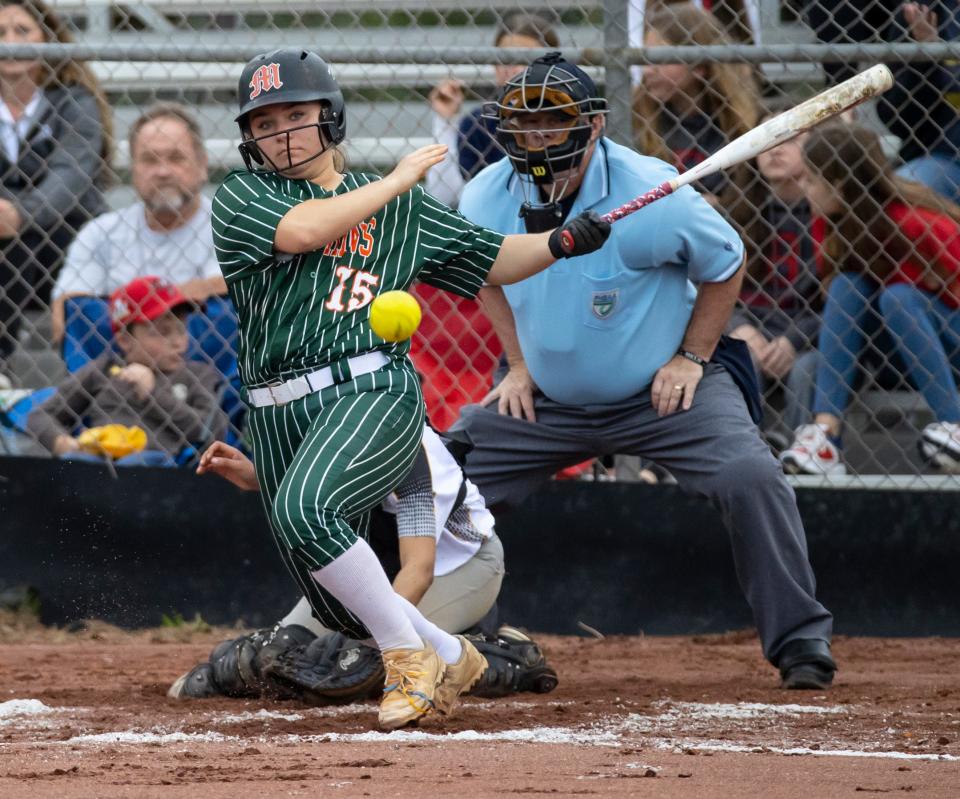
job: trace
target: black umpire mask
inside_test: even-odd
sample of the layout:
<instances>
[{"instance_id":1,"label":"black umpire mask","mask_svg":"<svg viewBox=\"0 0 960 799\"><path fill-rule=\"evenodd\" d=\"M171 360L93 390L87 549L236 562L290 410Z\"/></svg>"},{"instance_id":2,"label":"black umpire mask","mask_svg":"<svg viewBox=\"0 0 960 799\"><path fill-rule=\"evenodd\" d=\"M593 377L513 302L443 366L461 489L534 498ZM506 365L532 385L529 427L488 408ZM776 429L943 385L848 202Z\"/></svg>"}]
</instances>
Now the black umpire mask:
<instances>
[{"instance_id":1,"label":"black umpire mask","mask_svg":"<svg viewBox=\"0 0 960 799\"><path fill-rule=\"evenodd\" d=\"M564 213L560 201L571 181L579 175L584 157L592 145L593 116L607 113L606 101L598 96L593 80L580 68L568 62L557 52L535 60L526 70L506 83L498 101L485 107L484 116L496 120L496 141L505 152L518 176L525 198L520 213L529 232L541 232L555 228L563 221Z\"/></svg>"}]
</instances>

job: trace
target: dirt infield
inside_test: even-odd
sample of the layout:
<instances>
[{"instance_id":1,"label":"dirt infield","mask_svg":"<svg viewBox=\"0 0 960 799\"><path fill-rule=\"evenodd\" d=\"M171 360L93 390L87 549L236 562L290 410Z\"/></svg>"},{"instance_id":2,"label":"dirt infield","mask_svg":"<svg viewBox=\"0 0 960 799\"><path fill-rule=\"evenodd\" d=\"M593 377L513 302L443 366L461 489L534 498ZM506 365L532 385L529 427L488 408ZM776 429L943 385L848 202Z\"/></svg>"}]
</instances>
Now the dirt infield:
<instances>
[{"instance_id":1,"label":"dirt infield","mask_svg":"<svg viewBox=\"0 0 960 799\"><path fill-rule=\"evenodd\" d=\"M500 701L466 699L455 718L388 735L374 732L375 704L313 708L294 703L219 700L178 702L165 698L164 689L177 675L203 657L224 634L166 630L131 634L95 625L80 634L0 627L0 797L96 798L362 796L431 797L469 794L471 798L520 794L675 797L838 797L888 793L935 797L960 796L960 639L844 639L834 646L842 670L831 692L783 692L751 634L688 638L542 638L543 643L562 679L552 695L522 695Z\"/></svg>"}]
</instances>

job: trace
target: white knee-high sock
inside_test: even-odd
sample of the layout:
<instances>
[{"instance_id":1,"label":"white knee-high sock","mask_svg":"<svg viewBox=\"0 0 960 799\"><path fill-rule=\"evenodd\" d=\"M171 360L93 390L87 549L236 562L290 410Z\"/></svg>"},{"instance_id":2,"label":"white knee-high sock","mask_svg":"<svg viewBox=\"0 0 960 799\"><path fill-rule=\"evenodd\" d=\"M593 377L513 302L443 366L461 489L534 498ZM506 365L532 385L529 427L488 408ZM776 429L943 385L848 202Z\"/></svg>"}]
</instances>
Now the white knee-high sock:
<instances>
[{"instance_id":1,"label":"white knee-high sock","mask_svg":"<svg viewBox=\"0 0 960 799\"><path fill-rule=\"evenodd\" d=\"M423 649L423 642L409 618L403 600L392 588L377 557L365 540L359 539L345 553L327 565L312 573L314 579L367 627L381 651L396 649Z\"/></svg>"},{"instance_id":2,"label":"white knee-high sock","mask_svg":"<svg viewBox=\"0 0 960 799\"><path fill-rule=\"evenodd\" d=\"M449 664L456 663L461 656L462 646L458 639L440 628L427 619L413 604L398 594L399 599L403 606L408 618L418 634L432 645L443 660Z\"/></svg>"}]
</instances>

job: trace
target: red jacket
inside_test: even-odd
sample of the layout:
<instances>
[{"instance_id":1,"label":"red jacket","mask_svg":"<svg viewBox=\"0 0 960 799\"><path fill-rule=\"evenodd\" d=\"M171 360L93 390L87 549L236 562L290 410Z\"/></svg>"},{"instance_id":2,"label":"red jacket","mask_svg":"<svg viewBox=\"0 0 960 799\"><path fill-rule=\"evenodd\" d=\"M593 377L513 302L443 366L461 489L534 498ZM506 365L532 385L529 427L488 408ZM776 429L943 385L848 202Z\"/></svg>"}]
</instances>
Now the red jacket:
<instances>
[{"instance_id":1,"label":"red jacket","mask_svg":"<svg viewBox=\"0 0 960 799\"><path fill-rule=\"evenodd\" d=\"M931 291L923 282L923 276L927 270L927 265L939 264L938 275L946 284L945 288L938 294L938 298L952 308L960 308L960 224L947 215L924 207L911 207L899 202L892 202L887 207L886 211L923 260L909 257L900 264L899 269L887 277L887 284L910 283ZM811 233L817 247L817 260L819 271L824 272L822 246L827 225L823 218L816 218L813 223Z\"/></svg>"}]
</instances>

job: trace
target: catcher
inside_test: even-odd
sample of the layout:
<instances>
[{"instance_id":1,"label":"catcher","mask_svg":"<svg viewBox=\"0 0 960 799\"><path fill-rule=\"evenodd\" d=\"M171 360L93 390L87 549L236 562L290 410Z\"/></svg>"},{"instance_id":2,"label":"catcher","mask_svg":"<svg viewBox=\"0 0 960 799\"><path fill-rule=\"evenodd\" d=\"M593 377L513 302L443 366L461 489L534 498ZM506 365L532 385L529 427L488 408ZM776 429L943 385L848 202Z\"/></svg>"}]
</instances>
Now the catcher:
<instances>
[{"instance_id":1,"label":"catcher","mask_svg":"<svg viewBox=\"0 0 960 799\"><path fill-rule=\"evenodd\" d=\"M394 590L417 607L430 623L451 634L467 634L489 665L470 693L482 696L500 696L519 691L549 692L558 682L537 644L514 627L496 625L496 602L504 572L503 548L494 531L494 520L475 486L464 477L459 465L430 427L424 427L420 451L409 475L383 503L384 514L395 519L400 567L393 580ZM316 620L305 597L274 627L220 643L206 661L180 677L167 692L172 698L200 698L212 696L299 698L315 704L352 701L381 693L384 677L379 650L324 627ZM252 462L236 449L216 441L202 456L196 472L217 474L245 490L259 490ZM390 561L392 552L376 552L382 561Z\"/></svg>"},{"instance_id":2,"label":"catcher","mask_svg":"<svg viewBox=\"0 0 960 799\"><path fill-rule=\"evenodd\" d=\"M223 377L212 365L184 360L189 340L184 318L193 308L177 287L153 276L135 279L112 294L108 302L115 347L59 383L56 393L28 417L27 430L56 457L99 461L112 459L118 466L137 465L174 466L177 455L189 447L223 436L227 422L219 406L218 393ZM76 429L85 424L89 428L75 436Z\"/></svg>"}]
</instances>

